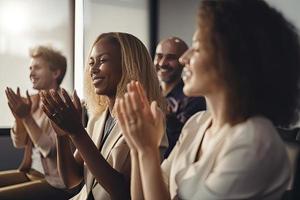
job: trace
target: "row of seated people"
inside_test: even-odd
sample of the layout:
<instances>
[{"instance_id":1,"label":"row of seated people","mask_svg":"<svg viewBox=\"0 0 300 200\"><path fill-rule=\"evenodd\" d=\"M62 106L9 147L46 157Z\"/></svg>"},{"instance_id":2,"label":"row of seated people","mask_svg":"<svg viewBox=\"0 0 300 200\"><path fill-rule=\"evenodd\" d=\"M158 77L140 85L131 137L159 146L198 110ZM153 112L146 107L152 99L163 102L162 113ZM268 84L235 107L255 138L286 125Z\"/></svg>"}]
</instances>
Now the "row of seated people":
<instances>
[{"instance_id":1,"label":"row of seated people","mask_svg":"<svg viewBox=\"0 0 300 200\"><path fill-rule=\"evenodd\" d=\"M275 127L287 127L297 120L300 71L300 50L299 37L293 25L284 18L282 14L262 0L225 0L215 1L205 0L200 3L197 18L197 26L190 49L180 38L172 37L162 40L157 46L154 64L144 44L136 37L127 33L114 32L104 33L98 36L92 46L84 73L85 99L89 117L87 128L83 126L81 102L75 91L71 96L60 86L66 71L66 59L61 53L49 47L39 46L31 50L30 77L34 88L38 91L37 95L22 97L19 90L6 89L8 104L15 118L15 124L11 131L11 135L14 145L19 148L25 148L25 154L20 169L0 173L0 199L140 199L280 199L289 186L291 171L286 148ZM74 153L72 146L76 148Z\"/></svg>"}]
</instances>

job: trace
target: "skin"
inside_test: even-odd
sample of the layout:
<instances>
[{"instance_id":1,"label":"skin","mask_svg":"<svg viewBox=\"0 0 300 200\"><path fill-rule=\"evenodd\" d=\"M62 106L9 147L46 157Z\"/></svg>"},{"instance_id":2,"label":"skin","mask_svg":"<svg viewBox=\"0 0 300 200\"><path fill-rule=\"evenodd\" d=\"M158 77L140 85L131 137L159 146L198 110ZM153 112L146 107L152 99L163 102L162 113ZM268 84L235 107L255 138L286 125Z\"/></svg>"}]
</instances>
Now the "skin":
<instances>
[{"instance_id":1,"label":"skin","mask_svg":"<svg viewBox=\"0 0 300 200\"><path fill-rule=\"evenodd\" d=\"M154 60L154 64L157 72L158 77L160 81L160 84L163 90L164 95L165 95L171 91L181 79L181 74L183 67L183 66L178 60L181 55L187 50L187 46L183 41L178 38L167 38L169 39L162 40L157 46Z\"/></svg>"},{"instance_id":2,"label":"skin","mask_svg":"<svg viewBox=\"0 0 300 200\"><path fill-rule=\"evenodd\" d=\"M15 118L16 122L14 129L16 133L21 134L28 134L33 143L37 143L41 135L42 131L33 118L31 111L32 103L31 98L27 90L26 94L27 98L22 98L20 94L20 90L18 87L16 92L11 89L12 88L7 87L5 91L7 98L9 107ZM30 64L30 79L33 85L33 88L39 91L54 89L55 90L58 88L57 79L60 75L60 70L56 70L52 71L49 66L47 62L41 57L32 58ZM25 127L26 132L19 130L24 130ZM25 138L25 136L22 137Z\"/></svg>"},{"instance_id":3,"label":"skin","mask_svg":"<svg viewBox=\"0 0 300 200\"><path fill-rule=\"evenodd\" d=\"M117 115L119 120L127 142L131 144L130 148L138 153L131 155L138 161L139 165L138 172L141 178L143 193L145 199L156 199L160 200L170 199L170 194L163 180L163 176L160 167L158 145L161 139L163 132L160 125L161 114L161 110L157 107L155 102L150 103L145 100L143 89L139 83L131 86L132 90L127 94L130 98L126 96L118 101L116 106L117 110ZM205 135L203 144L199 150L199 154L205 152L213 132L214 133L221 128L228 120L224 117L227 93L223 85L223 81L218 75L215 69L213 54L213 50L206 41L203 33L198 28L193 37L193 46L180 58L180 62L184 64L188 73L183 79L185 83L184 92L187 95L204 95L207 101L209 109L212 114L212 122ZM138 194L138 187L137 187L131 191Z\"/></svg>"},{"instance_id":4,"label":"skin","mask_svg":"<svg viewBox=\"0 0 300 200\"><path fill-rule=\"evenodd\" d=\"M129 198L129 185L123 175L110 166L110 165L100 153L98 149L85 130L81 122L81 118L77 108L81 106L76 93L74 94L72 100L64 90L62 90L62 97L58 95L55 91L43 94L43 108L45 112L61 131L61 135L67 135L66 137L62 136L58 137L58 149L59 169L62 176L69 188L76 186L82 181L83 177L82 171L83 167L83 161L85 162L88 168L99 184L101 184L110 195L112 199L125 199ZM90 74L95 88L95 92L99 95L106 95L109 99L109 109L112 110L115 100L117 86L121 78L121 54L118 46L113 45L104 39L102 39L94 45L89 58ZM64 146L67 142L67 138L69 137L77 149L74 157L70 151L66 152ZM53 114L58 113L57 116Z\"/></svg>"}]
</instances>

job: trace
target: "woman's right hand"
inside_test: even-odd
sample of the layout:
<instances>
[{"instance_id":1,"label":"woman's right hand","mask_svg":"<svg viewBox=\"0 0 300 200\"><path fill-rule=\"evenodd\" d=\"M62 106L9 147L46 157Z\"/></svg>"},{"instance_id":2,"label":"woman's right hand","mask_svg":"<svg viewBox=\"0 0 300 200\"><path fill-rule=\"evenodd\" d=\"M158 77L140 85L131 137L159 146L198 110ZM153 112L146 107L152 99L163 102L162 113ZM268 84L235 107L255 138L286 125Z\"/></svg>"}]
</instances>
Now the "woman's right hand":
<instances>
[{"instance_id":1,"label":"woman's right hand","mask_svg":"<svg viewBox=\"0 0 300 200\"><path fill-rule=\"evenodd\" d=\"M62 98L58 93L58 92L53 90L49 91L45 91L41 92L41 98L43 103L42 108L45 113L52 121L52 125L58 135L63 135L67 134L74 135L81 132L82 129L84 129L81 118L81 110L82 112L81 103L75 91L73 95L73 101L64 89L62 89Z\"/></svg>"},{"instance_id":2,"label":"woman's right hand","mask_svg":"<svg viewBox=\"0 0 300 200\"><path fill-rule=\"evenodd\" d=\"M117 98L116 105L117 116L123 132L125 138L130 148L139 152L144 151L148 149L156 149L159 147L164 131L163 121L164 115L158 106L156 102L152 102L150 106L150 104L145 93L145 92L140 83L131 81L127 87L128 93L124 94L124 98L118 99Z\"/></svg>"}]
</instances>

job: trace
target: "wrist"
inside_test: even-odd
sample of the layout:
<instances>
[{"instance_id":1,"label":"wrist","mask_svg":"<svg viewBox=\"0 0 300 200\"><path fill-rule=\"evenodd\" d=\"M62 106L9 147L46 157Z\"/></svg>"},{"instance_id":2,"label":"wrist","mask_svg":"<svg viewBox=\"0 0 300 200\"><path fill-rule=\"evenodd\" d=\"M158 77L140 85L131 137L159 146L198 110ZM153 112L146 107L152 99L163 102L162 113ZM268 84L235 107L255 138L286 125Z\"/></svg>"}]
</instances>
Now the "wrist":
<instances>
[{"instance_id":1,"label":"wrist","mask_svg":"<svg viewBox=\"0 0 300 200\"><path fill-rule=\"evenodd\" d=\"M159 152L158 148L150 147L146 147L142 149L137 152L138 153L138 157L143 160L144 159L155 159L156 157L159 158Z\"/></svg>"},{"instance_id":2,"label":"wrist","mask_svg":"<svg viewBox=\"0 0 300 200\"><path fill-rule=\"evenodd\" d=\"M71 131L73 132L69 134L69 136L72 140L76 140L80 139L83 134L84 134L85 130L86 129L82 126L78 126L78 128L76 129L73 130L75 131Z\"/></svg>"}]
</instances>

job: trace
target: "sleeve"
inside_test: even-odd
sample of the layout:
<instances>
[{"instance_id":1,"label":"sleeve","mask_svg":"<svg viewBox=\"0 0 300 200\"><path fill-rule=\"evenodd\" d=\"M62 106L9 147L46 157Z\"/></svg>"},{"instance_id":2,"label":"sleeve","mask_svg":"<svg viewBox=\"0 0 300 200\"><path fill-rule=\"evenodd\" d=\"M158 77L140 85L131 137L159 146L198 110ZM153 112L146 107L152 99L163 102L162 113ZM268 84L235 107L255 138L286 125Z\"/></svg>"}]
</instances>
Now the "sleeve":
<instances>
[{"instance_id":1,"label":"sleeve","mask_svg":"<svg viewBox=\"0 0 300 200\"><path fill-rule=\"evenodd\" d=\"M11 128L10 133L11 137L14 147L19 148L24 148L26 145L28 141L28 134L25 128L21 123L19 126L18 131L16 131L16 122L15 122L13 127Z\"/></svg>"}]
</instances>

